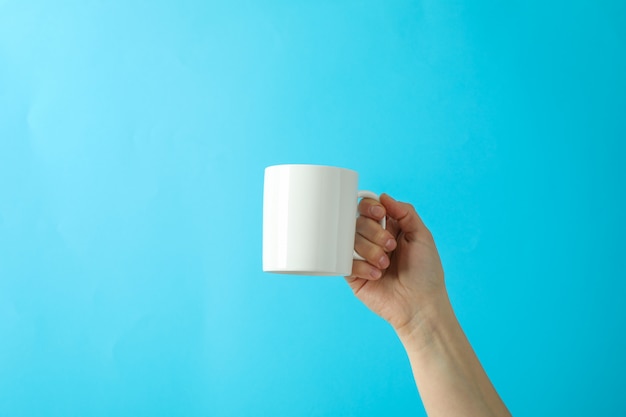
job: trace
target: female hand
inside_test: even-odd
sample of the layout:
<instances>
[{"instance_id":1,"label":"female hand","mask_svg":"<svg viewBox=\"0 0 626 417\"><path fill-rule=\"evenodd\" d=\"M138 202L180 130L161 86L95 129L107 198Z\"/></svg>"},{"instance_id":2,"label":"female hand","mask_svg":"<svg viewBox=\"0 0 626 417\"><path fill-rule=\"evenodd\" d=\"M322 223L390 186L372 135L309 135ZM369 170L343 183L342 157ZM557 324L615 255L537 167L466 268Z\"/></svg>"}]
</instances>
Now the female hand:
<instances>
[{"instance_id":1,"label":"female hand","mask_svg":"<svg viewBox=\"0 0 626 417\"><path fill-rule=\"evenodd\" d=\"M362 199L359 205L360 216L357 220L355 243L355 249L366 261L353 261L352 274L346 278L355 295L373 311L390 323L397 332L417 324L421 317L420 313L442 302L447 302L443 271L439 255L432 236L411 204L399 202L384 193L380 199L380 203L372 199ZM381 227L378 220L387 215L387 230Z\"/></svg>"}]
</instances>

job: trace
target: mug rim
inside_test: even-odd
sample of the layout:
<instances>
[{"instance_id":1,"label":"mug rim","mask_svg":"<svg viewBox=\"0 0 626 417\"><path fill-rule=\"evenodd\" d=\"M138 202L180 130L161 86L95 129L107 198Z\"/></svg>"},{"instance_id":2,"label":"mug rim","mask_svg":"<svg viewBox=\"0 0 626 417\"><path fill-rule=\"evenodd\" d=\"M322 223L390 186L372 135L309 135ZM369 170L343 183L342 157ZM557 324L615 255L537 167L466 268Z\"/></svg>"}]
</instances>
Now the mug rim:
<instances>
[{"instance_id":1,"label":"mug rim","mask_svg":"<svg viewBox=\"0 0 626 417\"><path fill-rule=\"evenodd\" d=\"M353 169L338 166L318 164L300 163L290 163L288 164L277 164L268 166L264 169L266 170L283 167L285 168L289 167L300 168L312 168L325 169L329 169L352 172L358 175L357 171Z\"/></svg>"}]
</instances>

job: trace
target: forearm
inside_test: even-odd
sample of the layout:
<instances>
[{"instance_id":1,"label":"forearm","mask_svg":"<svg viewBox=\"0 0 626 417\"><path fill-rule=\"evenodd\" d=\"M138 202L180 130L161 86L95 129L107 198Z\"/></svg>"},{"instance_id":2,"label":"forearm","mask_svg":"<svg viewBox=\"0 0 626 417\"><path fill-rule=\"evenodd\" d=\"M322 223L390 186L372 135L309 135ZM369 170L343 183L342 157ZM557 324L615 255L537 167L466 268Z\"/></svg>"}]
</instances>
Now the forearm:
<instances>
[{"instance_id":1,"label":"forearm","mask_svg":"<svg viewBox=\"0 0 626 417\"><path fill-rule=\"evenodd\" d=\"M491 383L455 316L446 294L443 294L438 301L424 309L418 321L396 330L408 354L417 386L429 417L478 416L511 416Z\"/></svg>"}]
</instances>

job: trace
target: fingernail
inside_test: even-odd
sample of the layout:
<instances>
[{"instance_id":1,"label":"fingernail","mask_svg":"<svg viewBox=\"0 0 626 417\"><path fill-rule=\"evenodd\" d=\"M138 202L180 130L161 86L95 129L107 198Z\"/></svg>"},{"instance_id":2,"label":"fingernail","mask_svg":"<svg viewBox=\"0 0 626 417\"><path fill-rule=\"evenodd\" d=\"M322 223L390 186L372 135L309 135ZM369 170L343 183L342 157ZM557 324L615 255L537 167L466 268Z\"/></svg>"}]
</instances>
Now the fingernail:
<instances>
[{"instance_id":1,"label":"fingernail","mask_svg":"<svg viewBox=\"0 0 626 417\"><path fill-rule=\"evenodd\" d=\"M385 212L383 208L379 206L375 205L377 206L373 206L370 211L372 215L376 217L377 218L381 218L384 216Z\"/></svg>"},{"instance_id":2,"label":"fingernail","mask_svg":"<svg viewBox=\"0 0 626 417\"><path fill-rule=\"evenodd\" d=\"M385 244L385 248L389 251L395 249L396 245L396 243L394 239L389 239Z\"/></svg>"},{"instance_id":3,"label":"fingernail","mask_svg":"<svg viewBox=\"0 0 626 417\"><path fill-rule=\"evenodd\" d=\"M381 268L387 268L389 265L389 260L387 256L383 255L379 260L379 262L378 263Z\"/></svg>"},{"instance_id":4,"label":"fingernail","mask_svg":"<svg viewBox=\"0 0 626 417\"><path fill-rule=\"evenodd\" d=\"M371 268L370 274L372 278L378 279L379 278L382 276L382 271L378 269L374 268Z\"/></svg>"}]
</instances>

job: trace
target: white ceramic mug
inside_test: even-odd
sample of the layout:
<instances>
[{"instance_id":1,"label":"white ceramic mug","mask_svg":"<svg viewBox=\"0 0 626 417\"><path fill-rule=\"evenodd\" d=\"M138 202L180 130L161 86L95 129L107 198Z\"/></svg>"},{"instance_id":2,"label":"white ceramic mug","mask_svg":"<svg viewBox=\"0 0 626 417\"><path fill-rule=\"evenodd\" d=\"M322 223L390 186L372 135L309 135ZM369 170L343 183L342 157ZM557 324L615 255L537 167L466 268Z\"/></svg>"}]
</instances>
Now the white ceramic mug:
<instances>
[{"instance_id":1,"label":"white ceramic mug","mask_svg":"<svg viewBox=\"0 0 626 417\"><path fill-rule=\"evenodd\" d=\"M278 165L265 168L263 219L263 270L267 272L302 275L337 275L346 276L351 274L353 259L363 259L354 250L355 231L358 199L363 197L379 199L377 194L367 191L358 191L358 175L355 171L338 167L314 165ZM385 227L384 218L380 223Z\"/></svg>"}]
</instances>

